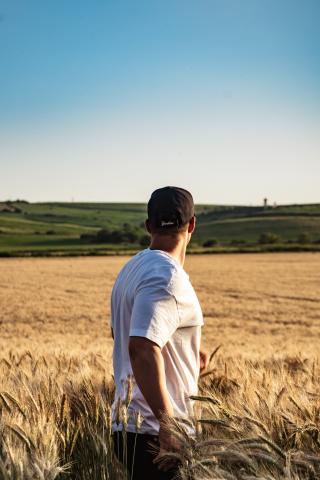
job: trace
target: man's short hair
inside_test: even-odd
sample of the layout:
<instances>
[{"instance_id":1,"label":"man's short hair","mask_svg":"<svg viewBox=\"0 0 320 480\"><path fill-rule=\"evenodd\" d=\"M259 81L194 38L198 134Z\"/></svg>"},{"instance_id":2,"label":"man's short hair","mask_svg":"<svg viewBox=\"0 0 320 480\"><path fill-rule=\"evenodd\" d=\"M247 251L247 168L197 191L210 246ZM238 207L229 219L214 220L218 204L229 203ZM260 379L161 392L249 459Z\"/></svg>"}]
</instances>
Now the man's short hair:
<instances>
[{"instance_id":1,"label":"man's short hair","mask_svg":"<svg viewBox=\"0 0 320 480\"><path fill-rule=\"evenodd\" d=\"M158 189L153 192L148 203L148 217L151 230L158 233L178 233L185 230L192 217L195 215L193 198L190 192L180 187L167 186Z\"/></svg>"}]
</instances>

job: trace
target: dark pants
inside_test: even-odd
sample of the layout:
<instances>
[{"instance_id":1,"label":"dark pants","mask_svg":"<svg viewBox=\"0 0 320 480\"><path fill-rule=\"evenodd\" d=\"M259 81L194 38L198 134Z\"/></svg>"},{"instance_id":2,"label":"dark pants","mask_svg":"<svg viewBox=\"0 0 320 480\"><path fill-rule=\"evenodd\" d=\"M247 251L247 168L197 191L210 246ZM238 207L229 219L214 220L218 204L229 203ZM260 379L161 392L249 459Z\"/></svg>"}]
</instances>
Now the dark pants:
<instances>
[{"instance_id":1,"label":"dark pants","mask_svg":"<svg viewBox=\"0 0 320 480\"><path fill-rule=\"evenodd\" d=\"M170 470L166 472L159 470L157 464L154 464L152 461L157 455L159 451L159 440L158 436L138 433L127 432L124 434L125 444L123 446L123 433L121 432L113 432L113 441L115 454L119 461L127 467L129 474L129 479L136 480L169 480L178 479L178 467Z\"/></svg>"}]
</instances>

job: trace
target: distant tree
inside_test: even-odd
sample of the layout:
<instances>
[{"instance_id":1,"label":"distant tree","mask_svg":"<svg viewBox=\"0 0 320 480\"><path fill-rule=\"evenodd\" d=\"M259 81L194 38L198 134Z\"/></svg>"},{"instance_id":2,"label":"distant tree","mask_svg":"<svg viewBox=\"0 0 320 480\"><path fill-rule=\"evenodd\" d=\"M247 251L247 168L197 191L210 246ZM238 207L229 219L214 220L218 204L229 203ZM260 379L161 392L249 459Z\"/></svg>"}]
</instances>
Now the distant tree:
<instances>
[{"instance_id":1,"label":"distant tree","mask_svg":"<svg viewBox=\"0 0 320 480\"><path fill-rule=\"evenodd\" d=\"M230 243L232 245L242 245L246 244L246 241L242 239L232 239Z\"/></svg>"},{"instance_id":2,"label":"distant tree","mask_svg":"<svg viewBox=\"0 0 320 480\"><path fill-rule=\"evenodd\" d=\"M96 238L97 242L106 243L112 243L112 234L113 232L108 229L104 228L104 229L99 230L96 235Z\"/></svg>"},{"instance_id":3,"label":"distant tree","mask_svg":"<svg viewBox=\"0 0 320 480\"><path fill-rule=\"evenodd\" d=\"M142 247L146 247L149 246L150 242L150 236L146 234L140 237L139 243Z\"/></svg>"},{"instance_id":4,"label":"distant tree","mask_svg":"<svg viewBox=\"0 0 320 480\"><path fill-rule=\"evenodd\" d=\"M297 242L301 244L306 244L311 243L311 239L309 234L304 232L299 235L297 239Z\"/></svg>"},{"instance_id":5,"label":"distant tree","mask_svg":"<svg viewBox=\"0 0 320 480\"><path fill-rule=\"evenodd\" d=\"M46 235L55 235L56 233L56 231L54 230L47 230L46 233Z\"/></svg>"},{"instance_id":6,"label":"distant tree","mask_svg":"<svg viewBox=\"0 0 320 480\"><path fill-rule=\"evenodd\" d=\"M279 242L279 236L275 234L271 233L267 232L269 233L262 233L259 238L259 243L262 244L273 244Z\"/></svg>"},{"instance_id":7,"label":"distant tree","mask_svg":"<svg viewBox=\"0 0 320 480\"><path fill-rule=\"evenodd\" d=\"M218 244L218 240L214 238L210 239L209 239L203 242L203 247L210 247L214 246Z\"/></svg>"},{"instance_id":8,"label":"distant tree","mask_svg":"<svg viewBox=\"0 0 320 480\"><path fill-rule=\"evenodd\" d=\"M94 242L96 239L96 235L91 233L82 233L80 236L80 240L88 242Z\"/></svg>"},{"instance_id":9,"label":"distant tree","mask_svg":"<svg viewBox=\"0 0 320 480\"><path fill-rule=\"evenodd\" d=\"M128 231L124 231L120 232L121 236L123 242L128 243L134 243L138 241L139 240L139 236L137 232L133 230L126 230Z\"/></svg>"},{"instance_id":10,"label":"distant tree","mask_svg":"<svg viewBox=\"0 0 320 480\"><path fill-rule=\"evenodd\" d=\"M134 227L128 225L122 230L115 230L111 231L105 228L98 231L96 235L96 241L100 243L120 244L121 243L136 243L139 239L139 234Z\"/></svg>"},{"instance_id":11,"label":"distant tree","mask_svg":"<svg viewBox=\"0 0 320 480\"><path fill-rule=\"evenodd\" d=\"M127 238L121 230L115 230L111 232L111 241L110 243L118 244L127 242Z\"/></svg>"}]
</instances>

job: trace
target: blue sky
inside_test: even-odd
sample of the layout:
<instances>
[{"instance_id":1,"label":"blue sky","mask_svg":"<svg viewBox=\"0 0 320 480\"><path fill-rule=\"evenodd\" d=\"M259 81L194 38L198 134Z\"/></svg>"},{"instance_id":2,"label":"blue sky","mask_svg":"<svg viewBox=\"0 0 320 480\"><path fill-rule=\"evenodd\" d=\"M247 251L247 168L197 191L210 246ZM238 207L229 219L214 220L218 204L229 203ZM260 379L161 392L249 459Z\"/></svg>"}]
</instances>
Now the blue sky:
<instances>
[{"instance_id":1,"label":"blue sky","mask_svg":"<svg viewBox=\"0 0 320 480\"><path fill-rule=\"evenodd\" d=\"M191 190L197 203L235 203L258 204L264 196L277 203L319 202L320 150L320 2L316 0L150 0L146 1L98 0L0 0L0 199L25 198L32 201L52 200L101 201L146 201L153 189L167 184L183 186Z\"/></svg>"}]
</instances>

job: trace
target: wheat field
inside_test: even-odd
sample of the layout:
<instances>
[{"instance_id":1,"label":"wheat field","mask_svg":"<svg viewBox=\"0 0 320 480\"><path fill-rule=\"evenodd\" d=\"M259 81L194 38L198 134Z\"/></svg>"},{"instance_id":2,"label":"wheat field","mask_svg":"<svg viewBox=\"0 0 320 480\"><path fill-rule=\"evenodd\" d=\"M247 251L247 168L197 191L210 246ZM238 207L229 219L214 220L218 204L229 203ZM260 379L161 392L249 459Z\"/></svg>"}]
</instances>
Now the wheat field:
<instances>
[{"instance_id":1,"label":"wheat field","mask_svg":"<svg viewBox=\"0 0 320 480\"><path fill-rule=\"evenodd\" d=\"M203 346L211 355L210 365L199 381L199 397L195 399L195 416L192 420L198 431L196 442L185 435L182 427L177 421L170 427L181 443L181 479L302 479L320 478L320 372L317 348L320 330L320 254L298 254L265 254L188 256L185 267L196 290L204 313ZM114 278L128 257L91 257L87 258L35 258L1 259L0 264L0 348L0 480L55 479L122 479L130 477L115 460L112 453L110 430L110 406L113 394L112 368L111 364L112 340L109 330L109 299ZM127 405L122 405L120 414L124 420Z\"/></svg>"},{"instance_id":2,"label":"wheat field","mask_svg":"<svg viewBox=\"0 0 320 480\"><path fill-rule=\"evenodd\" d=\"M301 353L306 356L316 355L320 326L320 253L275 254L271 254L218 255L191 255L187 258L185 267L197 293L204 313L203 344L209 350L222 343L224 355L237 354L251 358L263 358L276 355ZM86 355L93 353L102 355L109 366L111 355L112 341L108 327L111 289L117 273L129 257L118 257L33 258L0 259L0 276L1 332L0 347L3 354L12 349L17 352L36 348L37 352L48 355L57 352Z\"/></svg>"}]
</instances>

